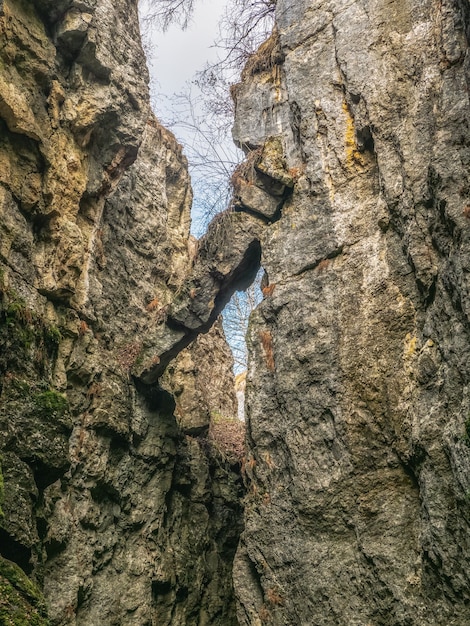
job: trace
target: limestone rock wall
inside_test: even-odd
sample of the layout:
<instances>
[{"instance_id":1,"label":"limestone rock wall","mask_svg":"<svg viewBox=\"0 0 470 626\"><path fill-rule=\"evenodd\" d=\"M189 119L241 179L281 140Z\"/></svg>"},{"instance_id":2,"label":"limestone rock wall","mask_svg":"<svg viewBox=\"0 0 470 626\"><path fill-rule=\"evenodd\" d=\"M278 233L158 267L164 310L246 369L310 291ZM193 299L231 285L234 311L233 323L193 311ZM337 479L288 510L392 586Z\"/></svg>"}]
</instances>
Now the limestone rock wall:
<instances>
[{"instance_id":1,"label":"limestone rock wall","mask_svg":"<svg viewBox=\"0 0 470 626\"><path fill-rule=\"evenodd\" d=\"M233 177L233 209L215 219L198 245L189 236L190 182L181 148L149 113L146 73L134 0L4 0L0 4L0 508L0 616L60 625L295 625L460 626L469 622L470 364L468 56L469 6L465 0L277 1L274 33L249 61L236 88L235 139L248 153ZM247 455L242 464L248 490L243 537L240 455L225 454L220 422L236 413L230 358L217 317L233 291L253 280L261 261L264 300L253 314L249 331L250 361L246 384ZM238 602L236 616L231 574Z\"/></svg>"},{"instance_id":2,"label":"limestone rock wall","mask_svg":"<svg viewBox=\"0 0 470 626\"><path fill-rule=\"evenodd\" d=\"M0 489L0 613L1 619L65 625L236 624L230 569L241 529L241 499L240 458L227 458L209 437L211 415L220 410L229 417L236 414L230 354L219 325L173 364L162 385L145 383L134 375L144 361L159 362L159 346L154 338L194 261L189 238L191 187L180 145L149 113L146 65L139 38L135 0L62 2L7 0L0 2L0 368L0 478L5 489ZM40 587L47 602L19 571L17 565Z\"/></svg>"},{"instance_id":3,"label":"limestone rock wall","mask_svg":"<svg viewBox=\"0 0 470 626\"><path fill-rule=\"evenodd\" d=\"M341 0L277 0L275 35L250 61L236 90L235 141L251 148L247 162L255 162L256 177L267 171L282 184L275 162L282 162L295 184L281 211L261 233L262 265L266 271L264 299L252 318L249 334L250 356L246 393L248 496L246 502L245 529L234 569L240 624L313 625L462 625L469 622L469 524L470 448L469 444L470 318L469 99L468 2L424 0L348 2ZM277 145L277 156L260 163L260 152Z\"/></svg>"},{"instance_id":4,"label":"limestone rock wall","mask_svg":"<svg viewBox=\"0 0 470 626\"><path fill-rule=\"evenodd\" d=\"M57 3L3 0L1 4L2 68L0 91L1 136L2 258L14 260L16 269L41 294L53 300L80 306L86 302L88 265L94 245L104 200L124 170L135 158L149 110L145 60L139 41L136 3L125 0L116 3L100 2L65 2Z\"/></svg>"}]
</instances>

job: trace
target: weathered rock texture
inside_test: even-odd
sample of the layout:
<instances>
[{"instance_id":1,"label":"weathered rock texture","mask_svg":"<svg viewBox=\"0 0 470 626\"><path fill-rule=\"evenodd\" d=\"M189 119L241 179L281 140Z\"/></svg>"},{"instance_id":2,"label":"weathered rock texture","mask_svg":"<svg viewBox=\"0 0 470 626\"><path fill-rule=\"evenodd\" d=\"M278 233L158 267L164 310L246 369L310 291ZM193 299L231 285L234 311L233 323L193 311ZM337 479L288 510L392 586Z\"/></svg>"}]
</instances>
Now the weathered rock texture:
<instances>
[{"instance_id":1,"label":"weathered rock texture","mask_svg":"<svg viewBox=\"0 0 470 626\"><path fill-rule=\"evenodd\" d=\"M230 572L241 529L240 434L220 427L235 409L230 359L217 318L234 289L248 285L262 262L264 300L253 315L249 335L251 359L246 383L247 455L244 466L248 487L244 532L233 568L240 625L462 626L470 622L469 540L470 448L470 222L468 60L469 4L463 0L277 1L275 32L250 60L236 89L235 139L249 154L233 176L234 209L217 218L197 246L189 237L190 184L180 146L149 114L146 75L134 1L0 0L0 342L0 512L0 616L5 622L75 626L237 624ZM227 433L235 438L237 455L227 454ZM24 574L35 580L44 593L48 615L40 592Z\"/></svg>"},{"instance_id":2,"label":"weathered rock texture","mask_svg":"<svg viewBox=\"0 0 470 626\"><path fill-rule=\"evenodd\" d=\"M105 198L126 167L135 159L148 113L147 76L144 56L140 47L135 3L124 0L112 3L91 1L79 2L15 1L3 0L0 5L0 25L2 38L0 92L1 138L2 254L42 294L53 300L83 305L87 297L88 264L94 245Z\"/></svg>"},{"instance_id":3,"label":"weathered rock texture","mask_svg":"<svg viewBox=\"0 0 470 626\"><path fill-rule=\"evenodd\" d=\"M246 526L234 570L240 625L460 625L470 623L470 443L470 270L469 101L468 2L444 0L369 1L323 0L278 0L276 9L277 35L254 56L236 90L235 141L254 150L279 144L295 185L276 222L266 227L261 235L262 263L268 277L264 300L252 318L249 334L251 356L247 382L247 407L249 495L246 502Z\"/></svg>"},{"instance_id":4,"label":"weathered rock texture","mask_svg":"<svg viewBox=\"0 0 470 626\"><path fill-rule=\"evenodd\" d=\"M42 588L50 623L59 625L236 624L231 568L241 528L240 457L228 457L211 434L210 419L220 414L227 418L236 416L231 357L219 325L173 363L161 386L134 377L133 372L159 362L161 327L195 260L188 245L191 193L185 158L173 137L149 113L145 62L139 40L136 4L133 0L64 2L0 1L0 352L0 449L4 490L0 488L0 506L4 514L0 524L0 618L4 624L47 624L45 605L36 588L18 570L17 565Z\"/></svg>"}]
</instances>

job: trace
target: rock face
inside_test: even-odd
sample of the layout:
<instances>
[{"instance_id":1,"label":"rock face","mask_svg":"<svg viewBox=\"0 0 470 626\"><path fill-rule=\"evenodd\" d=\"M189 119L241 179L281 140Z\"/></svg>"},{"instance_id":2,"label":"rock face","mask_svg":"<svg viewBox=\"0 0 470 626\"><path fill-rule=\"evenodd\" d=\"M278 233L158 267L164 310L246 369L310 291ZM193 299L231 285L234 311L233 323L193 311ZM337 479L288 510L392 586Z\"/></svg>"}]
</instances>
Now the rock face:
<instances>
[{"instance_id":1,"label":"rock face","mask_svg":"<svg viewBox=\"0 0 470 626\"><path fill-rule=\"evenodd\" d=\"M252 318L249 334L250 358L246 394L249 494L246 501L245 529L233 570L241 625L462 625L469 622L470 352L470 273L469 100L468 3L426 0L350 2L339 0L277 0L275 41L257 51L236 90L235 141L258 152L278 143L294 185L278 219L261 234L262 262L268 278L264 300Z\"/></svg>"},{"instance_id":2,"label":"rock face","mask_svg":"<svg viewBox=\"0 0 470 626\"><path fill-rule=\"evenodd\" d=\"M186 162L176 141L149 113L145 60L139 42L136 4L133 0L62 2L0 1L1 62L0 93L0 447L2 469L0 475L0 621L6 624L108 625L115 624L236 624L231 567L241 529L241 497L240 458L228 456L212 434L211 420L223 413L224 419L236 416L231 357L219 324L172 363L160 386L133 376L145 361L158 363L160 329L194 262L188 249L191 194ZM43 591L48 612L39 591L24 574L33 579Z\"/></svg>"},{"instance_id":3,"label":"rock face","mask_svg":"<svg viewBox=\"0 0 470 626\"><path fill-rule=\"evenodd\" d=\"M4 0L0 3L2 72L0 81L2 216L2 257L15 262L15 268L42 294L55 301L82 305L86 301L88 265L95 241L105 198L124 170L135 159L148 113L147 73L139 39L136 4L125 0L114 3L90 1L81 2L15 1Z\"/></svg>"},{"instance_id":4,"label":"rock face","mask_svg":"<svg viewBox=\"0 0 470 626\"><path fill-rule=\"evenodd\" d=\"M247 160L233 173L234 206L211 223L207 235L197 243L189 238L190 183L180 146L149 112L146 74L134 0L0 0L0 455L0 619L4 623L73 626L149 625L406 626L462 626L470 622L470 561L470 221L468 61L469 6L461 0L277 1L274 33L250 60L236 89L235 140L247 149ZM231 358L217 317L233 291L252 281L262 262L264 300L252 316L249 333L250 361L246 384L247 455L244 462L239 430L229 418L236 414ZM242 501L241 464L248 490L242 539Z\"/></svg>"}]
</instances>

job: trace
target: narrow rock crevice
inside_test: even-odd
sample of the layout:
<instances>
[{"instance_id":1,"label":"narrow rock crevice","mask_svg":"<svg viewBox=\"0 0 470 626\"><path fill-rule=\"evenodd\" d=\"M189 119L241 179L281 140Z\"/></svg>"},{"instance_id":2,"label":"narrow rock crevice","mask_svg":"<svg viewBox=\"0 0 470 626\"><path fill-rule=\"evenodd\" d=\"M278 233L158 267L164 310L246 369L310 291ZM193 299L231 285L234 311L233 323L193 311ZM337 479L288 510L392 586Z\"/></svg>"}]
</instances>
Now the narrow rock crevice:
<instances>
[{"instance_id":1,"label":"narrow rock crevice","mask_svg":"<svg viewBox=\"0 0 470 626\"><path fill-rule=\"evenodd\" d=\"M274 33L251 57L232 93L235 103L234 139L247 155L232 177L233 202L197 244L189 238L191 191L186 160L176 140L149 112L147 78L134 1L4 0L0 10L0 262L0 612L42 625L50 624L259 626L372 624L443 625L469 623L470 353L468 70L468 10L464 3L427 0L363 3L277 0ZM245 431L237 420L231 357L218 316L235 290L246 288L263 266L263 299L250 318Z\"/></svg>"}]
</instances>

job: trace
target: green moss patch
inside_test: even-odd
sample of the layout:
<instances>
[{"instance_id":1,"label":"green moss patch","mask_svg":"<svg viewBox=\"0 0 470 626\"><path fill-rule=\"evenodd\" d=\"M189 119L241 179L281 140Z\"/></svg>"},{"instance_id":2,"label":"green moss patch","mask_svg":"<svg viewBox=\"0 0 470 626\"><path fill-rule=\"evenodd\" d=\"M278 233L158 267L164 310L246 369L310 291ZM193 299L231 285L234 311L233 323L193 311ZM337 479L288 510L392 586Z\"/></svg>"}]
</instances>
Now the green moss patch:
<instances>
[{"instance_id":1,"label":"green moss patch","mask_svg":"<svg viewBox=\"0 0 470 626\"><path fill-rule=\"evenodd\" d=\"M1 557L0 558L0 624L3 626L48 626L49 622L43 597L39 589L24 573L17 565Z\"/></svg>"},{"instance_id":2,"label":"green moss patch","mask_svg":"<svg viewBox=\"0 0 470 626\"><path fill-rule=\"evenodd\" d=\"M33 400L38 414L43 418L56 419L61 420L64 416L68 409L68 400L61 394L52 390L48 390L34 396Z\"/></svg>"},{"instance_id":3,"label":"green moss patch","mask_svg":"<svg viewBox=\"0 0 470 626\"><path fill-rule=\"evenodd\" d=\"M55 363L61 338L59 329L48 323L34 311L28 307L24 300L11 290L0 292L1 299L0 310L0 344L2 348L2 356L0 360L0 370L7 371L24 369L26 363L33 363L37 372L44 373Z\"/></svg>"}]
</instances>

